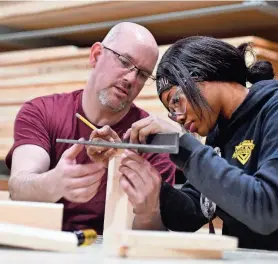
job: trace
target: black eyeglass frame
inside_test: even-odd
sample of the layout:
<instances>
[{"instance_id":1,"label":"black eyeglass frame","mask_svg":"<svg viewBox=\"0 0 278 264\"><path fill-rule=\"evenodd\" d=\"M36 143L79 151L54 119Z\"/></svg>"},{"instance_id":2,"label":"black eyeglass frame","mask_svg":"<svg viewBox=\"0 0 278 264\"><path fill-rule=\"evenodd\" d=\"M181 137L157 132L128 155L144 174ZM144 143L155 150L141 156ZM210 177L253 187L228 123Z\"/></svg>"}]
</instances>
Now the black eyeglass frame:
<instances>
[{"instance_id":1,"label":"black eyeglass frame","mask_svg":"<svg viewBox=\"0 0 278 264\"><path fill-rule=\"evenodd\" d=\"M123 55L122 55L115 51L103 45L103 49L104 48L110 51L119 58L119 57L123 57L126 60L134 67L130 68L127 68L131 71L133 71L135 68L137 71L137 75L141 72L146 74L147 80L146 78L146 83L148 78L149 80L150 78L152 82L156 81L156 80L155 76L154 76L143 70L142 70L135 65L134 64L132 61Z\"/></svg>"}]
</instances>

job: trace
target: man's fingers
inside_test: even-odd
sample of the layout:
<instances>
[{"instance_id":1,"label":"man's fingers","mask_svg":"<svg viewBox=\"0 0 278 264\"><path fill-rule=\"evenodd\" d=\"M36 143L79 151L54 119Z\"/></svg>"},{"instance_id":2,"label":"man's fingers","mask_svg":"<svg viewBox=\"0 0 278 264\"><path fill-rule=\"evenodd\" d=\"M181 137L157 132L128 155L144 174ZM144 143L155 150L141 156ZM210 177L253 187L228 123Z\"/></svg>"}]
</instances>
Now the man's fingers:
<instances>
[{"instance_id":1,"label":"man's fingers","mask_svg":"<svg viewBox=\"0 0 278 264\"><path fill-rule=\"evenodd\" d=\"M90 135L89 140L91 140L98 137L98 130L93 130Z\"/></svg>"},{"instance_id":2,"label":"man's fingers","mask_svg":"<svg viewBox=\"0 0 278 264\"><path fill-rule=\"evenodd\" d=\"M83 203L87 202L93 198L97 193L100 183L100 181L97 182L88 187L75 189L71 190L66 196L66 200L67 199L70 201L78 203Z\"/></svg>"},{"instance_id":3,"label":"man's fingers","mask_svg":"<svg viewBox=\"0 0 278 264\"><path fill-rule=\"evenodd\" d=\"M108 126L104 126L103 128L96 130L91 133L90 140L94 141L104 140L108 142L121 142L121 140L115 131ZM88 146L90 147L86 147L88 156L89 156L92 161L101 161L114 155L114 154L116 150L108 147L107 147Z\"/></svg>"},{"instance_id":4,"label":"man's fingers","mask_svg":"<svg viewBox=\"0 0 278 264\"><path fill-rule=\"evenodd\" d=\"M93 155L91 156L98 154L99 154L104 151L108 150L107 147L93 146L89 146L87 149L87 154L89 155Z\"/></svg>"},{"instance_id":5,"label":"man's fingers","mask_svg":"<svg viewBox=\"0 0 278 264\"><path fill-rule=\"evenodd\" d=\"M93 153L88 154L91 160L97 162L103 161L116 155L117 151L117 149L110 149L106 150L102 152L98 153L94 153L92 154Z\"/></svg>"},{"instance_id":6,"label":"man's fingers","mask_svg":"<svg viewBox=\"0 0 278 264\"><path fill-rule=\"evenodd\" d=\"M67 178L75 177L79 177L95 173L103 169L104 167L103 163L90 163L88 164L76 164L72 166L68 166L66 171L65 172Z\"/></svg>"},{"instance_id":7,"label":"man's fingers","mask_svg":"<svg viewBox=\"0 0 278 264\"><path fill-rule=\"evenodd\" d=\"M101 137L106 136L106 137L108 136L112 138L109 140L111 142L115 141L113 142L120 142L121 140L118 135L110 126L107 125L98 130L98 132ZM112 141L110 140L113 139L113 141Z\"/></svg>"},{"instance_id":8,"label":"man's fingers","mask_svg":"<svg viewBox=\"0 0 278 264\"><path fill-rule=\"evenodd\" d=\"M74 160L83 149L84 147L84 145L80 144L75 144L73 145L62 154L62 157L67 159ZM84 139L84 138L80 138L79 141L85 140Z\"/></svg>"},{"instance_id":9,"label":"man's fingers","mask_svg":"<svg viewBox=\"0 0 278 264\"><path fill-rule=\"evenodd\" d=\"M124 164L125 160L129 160L130 159L138 162L139 163L144 163L144 161L145 159L133 150L129 149L126 149L122 155L121 158L121 163Z\"/></svg>"},{"instance_id":10,"label":"man's fingers","mask_svg":"<svg viewBox=\"0 0 278 264\"><path fill-rule=\"evenodd\" d=\"M101 179L105 173L106 169L104 168L93 174L88 175L80 177L76 177L69 180L65 187L69 190L88 187L97 182L101 180Z\"/></svg>"},{"instance_id":11,"label":"man's fingers","mask_svg":"<svg viewBox=\"0 0 278 264\"><path fill-rule=\"evenodd\" d=\"M113 148L114 149L110 149L103 153L103 155L102 155L104 159L110 158L116 155L118 150Z\"/></svg>"}]
</instances>

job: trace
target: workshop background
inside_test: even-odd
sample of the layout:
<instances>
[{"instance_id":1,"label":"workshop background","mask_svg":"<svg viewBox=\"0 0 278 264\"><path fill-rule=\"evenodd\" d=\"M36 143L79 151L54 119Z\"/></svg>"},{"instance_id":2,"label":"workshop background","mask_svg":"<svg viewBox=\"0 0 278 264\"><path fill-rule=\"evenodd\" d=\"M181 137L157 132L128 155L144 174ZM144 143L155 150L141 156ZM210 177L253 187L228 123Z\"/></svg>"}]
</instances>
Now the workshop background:
<instances>
[{"instance_id":1,"label":"workshop background","mask_svg":"<svg viewBox=\"0 0 278 264\"><path fill-rule=\"evenodd\" d=\"M274 1L31 1L1 1L0 6L0 170L0 190L6 190L9 173L4 163L5 157L13 142L13 128L15 117L21 106L25 101L36 97L54 93L67 92L82 88L86 81L90 70L88 62L90 46L96 41L101 41L110 28L121 21L129 21L141 24L148 28L154 35L160 47L160 57L168 46L180 38L193 35L207 35L222 39L236 46L245 41L252 42L256 56L248 55L248 64L256 60L266 59L273 63L277 79L278 71L278 2ZM167 112L158 99L154 82L152 87L146 86L134 103L152 113L167 119ZM185 181L183 175L177 174L176 179L176 184L181 184Z\"/></svg>"}]
</instances>

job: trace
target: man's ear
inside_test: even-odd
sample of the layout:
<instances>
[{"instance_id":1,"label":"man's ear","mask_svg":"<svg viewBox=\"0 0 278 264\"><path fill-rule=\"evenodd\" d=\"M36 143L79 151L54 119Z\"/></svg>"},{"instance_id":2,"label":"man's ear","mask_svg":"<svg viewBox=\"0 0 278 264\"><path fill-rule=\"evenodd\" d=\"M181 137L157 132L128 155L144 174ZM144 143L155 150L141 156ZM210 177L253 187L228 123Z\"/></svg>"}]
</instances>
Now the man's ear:
<instances>
[{"instance_id":1,"label":"man's ear","mask_svg":"<svg viewBox=\"0 0 278 264\"><path fill-rule=\"evenodd\" d=\"M101 43L99 42L97 42L93 44L90 50L90 66L91 64L92 68L95 68L97 62L99 57L101 54L103 49Z\"/></svg>"}]
</instances>

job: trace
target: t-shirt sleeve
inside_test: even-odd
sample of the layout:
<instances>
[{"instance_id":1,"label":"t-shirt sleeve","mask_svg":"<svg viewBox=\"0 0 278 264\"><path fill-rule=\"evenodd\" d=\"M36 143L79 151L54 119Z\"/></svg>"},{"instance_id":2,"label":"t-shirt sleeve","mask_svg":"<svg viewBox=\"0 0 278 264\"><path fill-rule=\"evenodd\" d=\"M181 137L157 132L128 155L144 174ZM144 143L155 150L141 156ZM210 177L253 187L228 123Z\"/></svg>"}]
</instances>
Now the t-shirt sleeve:
<instances>
[{"instance_id":1,"label":"t-shirt sleeve","mask_svg":"<svg viewBox=\"0 0 278 264\"><path fill-rule=\"evenodd\" d=\"M157 169L161 176L163 181L169 183L170 185L174 185L175 183L175 181L176 165L170 160L169 155L170 154L164 153L160 154L144 154L143 156Z\"/></svg>"},{"instance_id":2,"label":"t-shirt sleeve","mask_svg":"<svg viewBox=\"0 0 278 264\"><path fill-rule=\"evenodd\" d=\"M15 148L21 145L27 144L31 144L39 146L45 149L49 154L50 150L50 136L48 130L48 124L47 115L45 109L45 104L39 99L34 99L34 100L26 102L21 108L18 113L15 120L14 127L14 142L6 157L5 161L8 168L11 169L11 165L13 152Z\"/></svg>"}]
</instances>

